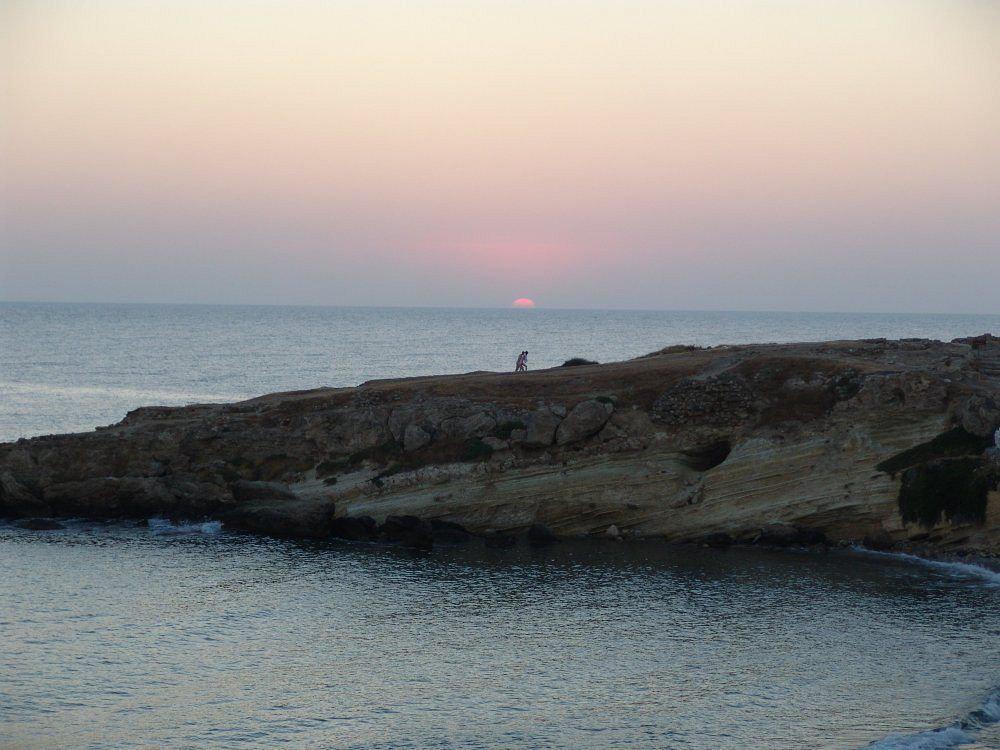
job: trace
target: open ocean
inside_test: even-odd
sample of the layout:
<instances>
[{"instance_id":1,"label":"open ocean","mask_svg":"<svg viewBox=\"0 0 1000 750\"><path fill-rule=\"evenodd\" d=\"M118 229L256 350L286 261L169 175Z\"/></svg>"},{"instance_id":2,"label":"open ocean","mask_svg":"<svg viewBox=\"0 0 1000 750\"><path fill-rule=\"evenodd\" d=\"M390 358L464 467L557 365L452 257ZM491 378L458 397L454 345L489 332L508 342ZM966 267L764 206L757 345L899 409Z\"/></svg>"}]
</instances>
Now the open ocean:
<instances>
[{"instance_id":1,"label":"open ocean","mask_svg":"<svg viewBox=\"0 0 1000 750\"><path fill-rule=\"evenodd\" d=\"M330 386L353 386L370 379L489 370L512 370L519 351L528 349L530 368L551 367L578 356L605 362L637 357L672 344L708 345L882 337L923 337L947 340L991 331L1000 335L1000 316L789 313L393 308L0 303L0 441L42 434L88 430L120 420L128 410L139 406L239 400L271 392Z\"/></svg>"},{"instance_id":2,"label":"open ocean","mask_svg":"<svg viewBox=\"0 0 1000 750\"><path fill-rule=\"evenodd\" d=\"M153 518L148 527L75 521L58 531L30 531L0 522L0 748L619 748L743 750L1000 748L1000 575L981 568L854 551L784 552L753 549L701 550L646 543L567 542L545 550L446 549L423 553L359 544L279 541L231 533L216 523L176 524ZM713 344L846 338L955 337L1000 331L999 316L197 306L0 303L0 440L95 428L118 420L138 405L237 400L272 391L355 384L375 378L513 368L516 353L527 348L530 368L553 366L575 355L606 362L633 357L676 343Z\"/></svg>"}]
</instances>

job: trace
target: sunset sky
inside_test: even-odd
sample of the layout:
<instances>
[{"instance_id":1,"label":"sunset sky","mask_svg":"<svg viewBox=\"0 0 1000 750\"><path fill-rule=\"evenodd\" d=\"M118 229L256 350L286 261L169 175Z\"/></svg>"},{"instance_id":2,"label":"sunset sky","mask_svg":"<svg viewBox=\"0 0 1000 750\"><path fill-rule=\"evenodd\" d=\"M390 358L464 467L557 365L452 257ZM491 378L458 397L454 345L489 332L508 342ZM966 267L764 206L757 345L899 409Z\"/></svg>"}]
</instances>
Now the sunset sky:
<instances>
[{"instance_id":1,"label":"sunset sky","mask_svg":"<svg viewBox=\"0 0 1000 750\"><path fill-rule=\"evenodd\" d=\"M0 198L0 299L25 300L500 306L526 296L542 307L876 311L1000 312L1000 4L989 0L527 1L68 0L0 3Z\"/></svg>"}]
</instances>

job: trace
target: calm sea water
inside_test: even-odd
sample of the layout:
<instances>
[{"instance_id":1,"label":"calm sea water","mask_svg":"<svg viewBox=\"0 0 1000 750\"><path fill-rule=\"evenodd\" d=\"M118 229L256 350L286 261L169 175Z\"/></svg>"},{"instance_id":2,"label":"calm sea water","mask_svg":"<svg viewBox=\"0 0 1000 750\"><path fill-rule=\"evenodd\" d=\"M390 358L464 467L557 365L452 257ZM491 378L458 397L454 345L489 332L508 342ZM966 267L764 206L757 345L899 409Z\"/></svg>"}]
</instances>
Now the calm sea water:
<instances>
[{"instance_id":1,"label":"calm sea water","mask_svg":"<svg viewBox=\"0 0 1000 750\"><path fill-rule=\"evenodd\" d=\"M531 368L555 366L576 355L607 362L635 357L677 342L704 345L878 337L924 337L946 339L1000 330L1000 315L991 316L526 310L196 306L0 303L0 440L58 432L88 430L120 420L128 410L143 405L237 400L280 390L353 385L374 378L512 369L518 352L527 348Z\"/></svg>"},{"instance_id":2,"label":"calm sea water","mask_svg":"<svg viewBox=\"0 0 1000 750\"><path fill-rule=\"evenodd\" d=\"M885 739L894 733L924 732L947 725L987 701L1000 675L1000 579L849 552L824 554L678 549L652 543L568 543L546 550L440 549L428 554L351 544L302 544L225 534L215 526L179 528L160 521L148 529L80 523L62 532L32 532L0 526L0 746L51 748L189 747L194 748L681 748L693 750L800 750L805 748L928 747L921 738Z\"/></svg>"},{"instance_id":3,"label":"calm sea water","mask_svg":"<svg viewBox=\"0 0 1000 750\"><path fill-rule=\"evenodd\" d=\"M1000 576L980 569L853 552L807 553L669 548L658 544L566 543L547 550L438 549L426 555L367 545L296 543L231 534L214 523L177 526L155 519L148 528L77 521L60 531L36 532L0 523L0 748L497 748L664 748L768 750L819 748L942 748L974 740L981 748L1000 748L1000 724L972 732L954 724L1000 717ZM1000 317L545 311L502 311L1 304L0 309L0 439L95 427L143 404L227 400L275 390L350 384L377 377L512 368L518 350L528 348L532 367L555 365L573 355L607 361L634 356L671 344L914 336L946 338L1000 330Z\"/></svg>"}]
</instances>

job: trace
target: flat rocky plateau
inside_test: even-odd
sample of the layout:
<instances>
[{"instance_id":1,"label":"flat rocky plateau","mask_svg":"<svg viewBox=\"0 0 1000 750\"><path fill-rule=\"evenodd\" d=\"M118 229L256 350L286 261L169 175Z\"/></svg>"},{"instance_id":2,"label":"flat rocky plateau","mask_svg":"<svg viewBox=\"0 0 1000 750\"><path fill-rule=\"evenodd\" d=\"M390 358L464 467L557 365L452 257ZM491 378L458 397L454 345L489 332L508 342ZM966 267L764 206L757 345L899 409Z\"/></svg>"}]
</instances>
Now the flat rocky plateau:
<instances>
[{"instance_id":1,"label":"flat rocky plateau","mask_svg":"<svg viewBox=\"0 0 1000 750\"><path fill-rule=\"evenodd\" d=\"M38 437L0 445L0 514L42 528L51 517L220 519L228 526L264 534L394 541L420 547L480 536L501 547L523 532L538 544L560 536L600 535L710 544L856 542L882 549L913 548L992 555L1000 554L1000 448L1000 338L985 335L948 342L926 340L873 340L696 348L678 345L626 362L567 366L524 373L487 372L369 382L357 387L277 393L233 404L138 408L118 423L89 433Z\"/></svg>"}]
</instances>

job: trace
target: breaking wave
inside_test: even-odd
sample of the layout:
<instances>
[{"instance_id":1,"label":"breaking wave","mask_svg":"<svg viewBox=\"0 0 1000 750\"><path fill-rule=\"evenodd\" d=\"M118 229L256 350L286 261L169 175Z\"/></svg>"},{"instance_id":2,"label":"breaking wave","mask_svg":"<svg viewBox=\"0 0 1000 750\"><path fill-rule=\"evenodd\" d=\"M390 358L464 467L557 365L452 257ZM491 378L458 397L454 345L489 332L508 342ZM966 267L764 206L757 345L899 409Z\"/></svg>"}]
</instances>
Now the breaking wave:
<instances>
[{"instance_id":1,"label":"breaking wave","mask_svg":"<svg viewBox=\"0 0 1000 750\"><path fill-rule=\"evenodd\" d=\"M216 535L222 530L222 523L218 521L211 521L192 523L176 523L164 518L155 517L148 519L148 526L151 534L155 536L168 536L192 534Z\"/></svg>"},{"instance_id":2,"label":"breaking wave","mask_svg":"<svg viewBox=\"0 0 1000 750\"><path fill-rule=\"evenodd\" d=\"M946 750L975 742L977 733L985 727L1000 722L1000 686L987 696L979 708L951 724L930 730L910 734L894 733L883 739L866 746L865 750ZM857 551L868 555L894 558L934 568L954 577L977 579L989 587L1000 587L1000 572L981 565L970 563L933 560L906 553L877 551L856 547Z\"/></svg>"},{"instance_id":3,"label":"breaking wave","mask_svg":"<svg viewBox=\"0 0 1000 750\"><path fill-rule=\"evenodd\" d=\"M1000 571L989 568L985 566L972 563L945 561L929 559L910 554L898 552L886 552L871 550L860 547L854 547L855 551L868 555L899 559L934 568L955 577L980 579L985 584L992 587L1000 587Z\"/></svg>"},{"instance_id":4,"label":"breaking wave","mask_svg":"<svg viewBox=\"0 0 1000 750\"><path fill-rule=\"evenodd\" d=\"M922 732L910 734L894 734L866 746L866 750L946 750L975 742L977 733L985 727L1000 722L1000 687L988 695L980 707L950 725Z\"/></svg>"}]
</instances>

